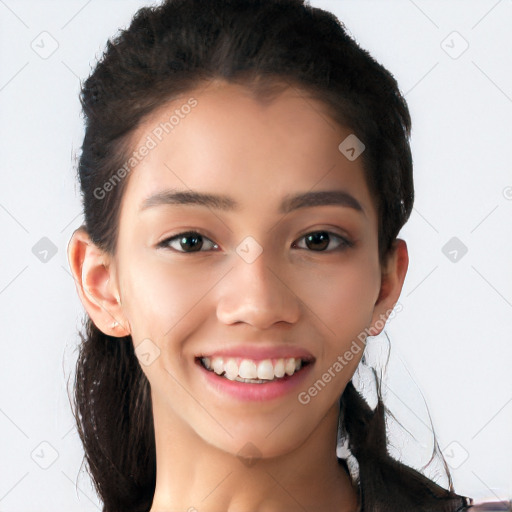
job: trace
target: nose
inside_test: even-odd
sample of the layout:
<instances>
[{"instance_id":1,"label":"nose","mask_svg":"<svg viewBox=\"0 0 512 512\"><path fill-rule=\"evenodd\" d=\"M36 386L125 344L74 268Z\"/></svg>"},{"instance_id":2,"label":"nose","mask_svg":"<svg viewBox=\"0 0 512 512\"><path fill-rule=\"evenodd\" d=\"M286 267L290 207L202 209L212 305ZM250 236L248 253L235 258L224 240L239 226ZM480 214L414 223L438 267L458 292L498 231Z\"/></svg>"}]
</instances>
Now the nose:
<instances>
[{"instance_id":1,"label":"nose","mask_svg":"<svg viewBox=\"0 0 512 512\"><path fill-rule=\"evenodd\" d=\"M290 272L286 273L282 267L272 264L264 252L252 263L245 262L243 258L237 258L232 269L221 282L217 311L217 316L220 321L226 324L244 323L249 324L259 329L266 329L277 323L282 322L292 324L298 321L300 313L300 300L293 289L293 282L290 282Z\"/></svg>"}]
</instances>

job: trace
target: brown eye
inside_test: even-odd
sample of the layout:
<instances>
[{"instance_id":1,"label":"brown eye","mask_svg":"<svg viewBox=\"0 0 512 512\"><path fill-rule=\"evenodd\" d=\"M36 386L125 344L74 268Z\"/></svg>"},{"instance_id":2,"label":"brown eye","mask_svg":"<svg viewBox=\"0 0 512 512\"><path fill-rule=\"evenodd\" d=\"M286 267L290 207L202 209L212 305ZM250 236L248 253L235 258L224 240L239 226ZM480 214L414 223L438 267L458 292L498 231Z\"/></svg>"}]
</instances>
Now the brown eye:
<instances>
[{"instance_id":1,"label":"brown eye","mask_svg":"<svg viewBox=\"0 0 512 512\"><path fill-rule=\"evenodd\" d=\"M169 248L177 252L187 253L196 252L200 252L206 242L207 247L210 243L210 248L218 248L217 244L216 244L206 237L197 232L185 232L166 239L159 243L157 247Z\"/></svg>"},{"instance_id":2,"label":"brown eye","mask_svg":"<svg viewBox=\"0 0 512 512\"><path fill-rule=\"evenodd\" d=\"M332 237L333 238L338 240L337 245L334 250L338 249L343 250L353 245L350 241L340 236L330 232L326 231L316 231L318 232L313 232L306 235L299 240L305 240L306 248L311 250L315 252L325 252L327 248L332 241ZM305 248L300 246L299 246L299 248Z\"/></svg>"}]
</instances>

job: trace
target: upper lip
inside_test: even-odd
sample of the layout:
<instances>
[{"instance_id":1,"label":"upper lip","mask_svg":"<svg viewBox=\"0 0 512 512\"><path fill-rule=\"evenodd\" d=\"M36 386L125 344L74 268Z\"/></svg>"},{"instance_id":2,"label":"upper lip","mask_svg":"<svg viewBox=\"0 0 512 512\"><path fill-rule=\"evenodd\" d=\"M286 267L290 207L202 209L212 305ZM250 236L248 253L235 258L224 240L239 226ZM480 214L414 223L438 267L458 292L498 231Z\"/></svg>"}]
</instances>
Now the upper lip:
<instances>
[{"instance_id":1,"label":"upper lip","mask_svg":"<svg viewBox=\"0 0 512 512\"><path fill-rule=\"evenodd\" d=\"M238 345L229 348L210 350L212 351L205 350L196 357L224 357L243 358L257 360L269 359L292 358L300 359L311 362L315 360L314 356L306 349L296 346L285 345L265 346Z\"/></svg>"}]
</instances>

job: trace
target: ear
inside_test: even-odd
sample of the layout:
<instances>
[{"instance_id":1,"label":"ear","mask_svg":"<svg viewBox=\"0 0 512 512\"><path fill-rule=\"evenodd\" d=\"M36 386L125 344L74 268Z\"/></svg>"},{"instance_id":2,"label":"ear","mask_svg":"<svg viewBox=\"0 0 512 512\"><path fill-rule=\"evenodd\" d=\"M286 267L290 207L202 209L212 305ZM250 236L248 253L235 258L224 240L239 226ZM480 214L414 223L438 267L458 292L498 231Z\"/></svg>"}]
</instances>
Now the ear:
<instances>
[{"instance_id":1,"label":"ear","mask_svg":"<svg viewBox=\"0 0 512 512\"><path fill-rule=\"evenodd\" d=\"M380 334L384 328L386 320L391 313L400 295L407 271L409 262L407 246L405 241L399 238L395 239L390 253L386 261L386 265L382 269L380 291L374 309L371 326L369 330L370 335L375 336Z\"/></svg>"},{"instance_id":2,"label":"ear","mask_svg":"<svg viewBox=\"0 0 512 512\"><path fill-rule=\"evenodd\" d=\"M115 268L111 256L103 251L94 244L83 226L74 231L68 246L68 259L79 297L93 323L104 333L111 336L120 337L130 335L130 327L124 316L115 274Z\"/></svg>"}]
</instances>

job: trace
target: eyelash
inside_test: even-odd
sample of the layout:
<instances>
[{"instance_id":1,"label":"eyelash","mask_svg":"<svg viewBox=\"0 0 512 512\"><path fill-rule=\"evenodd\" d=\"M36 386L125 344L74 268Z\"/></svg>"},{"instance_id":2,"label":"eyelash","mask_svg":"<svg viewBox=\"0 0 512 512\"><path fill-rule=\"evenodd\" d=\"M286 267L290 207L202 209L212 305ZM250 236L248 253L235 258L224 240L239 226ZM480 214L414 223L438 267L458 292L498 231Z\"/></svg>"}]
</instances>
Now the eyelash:
<instances>
[{"instance_id":1,"label":"eyelash","mask_svg":"<svg viewBox=\"0 0 512 512\"><path fill-rule=\"evenodd\" d=\"M156 247L167 249L182 254L192 254L200 252L206 252L201 250L197 251L190 251L190 252L173 249L168 245L173 241L182 238L194 235L199 235L203 240L207 240L217 247L219 246L210 239L198 231L186 231L167 238L158 243ZM344 251L354 246L355 243L342 236L326 230L315 230L307 233L297 240L301 240L311 235L319 233L324 233L337 238L341 241L340 246L333 250L323 250L319 251L309 250L309 252L328 253L335 251ZM307 250L307 248L299 248L303 250ZM297 242L293 242L294 246Z\"/></svg>"}]
</instances>

